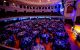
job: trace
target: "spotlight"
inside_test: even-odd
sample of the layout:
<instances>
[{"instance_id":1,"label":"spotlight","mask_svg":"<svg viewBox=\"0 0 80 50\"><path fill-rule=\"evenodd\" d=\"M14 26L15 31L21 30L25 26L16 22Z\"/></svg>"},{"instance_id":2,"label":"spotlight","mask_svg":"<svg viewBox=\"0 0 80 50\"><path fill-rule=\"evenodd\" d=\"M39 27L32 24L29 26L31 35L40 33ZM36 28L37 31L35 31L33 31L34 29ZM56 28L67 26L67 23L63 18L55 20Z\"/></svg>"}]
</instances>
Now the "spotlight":
<instances>
[{"instance_id":1,"label":"spotlight","mask_svg":"<svg viewBox=\"0 0 80 50\"><path fill-rule=\"evenodd\" d=\"M72 30L75 36L76 40L80 42L80 25L74 25L76 26L72 27Z\"/></svg>"},{"instance_id":2,"label":"spotlight","mask_svg":"<svg viewBox=\"0 0 80 50\"><path fill-rule=\"evenodd\" d=\"M80 25L75 25L74 29L79 35L80 31Z\"/></svg>"}]
</instances>

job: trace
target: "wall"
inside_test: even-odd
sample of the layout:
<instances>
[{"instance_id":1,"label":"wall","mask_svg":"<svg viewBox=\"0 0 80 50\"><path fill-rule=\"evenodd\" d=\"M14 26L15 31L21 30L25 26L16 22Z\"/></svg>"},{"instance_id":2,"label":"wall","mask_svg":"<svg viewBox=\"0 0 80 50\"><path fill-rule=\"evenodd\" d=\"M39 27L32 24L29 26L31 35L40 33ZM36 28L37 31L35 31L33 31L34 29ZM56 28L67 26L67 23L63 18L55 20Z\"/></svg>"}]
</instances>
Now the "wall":
<instances>
[{"instance_id":1,"label":"wall","mask_svg":"<svg viewBox=\"0 0 80 50\"><path fill-rule=\"evenodd\" d=\"M66 20L67 19L71 19L73 21L77 20L76 19L76 11L77 10L73 9L72 13L67 13L67 11L68 7L67 9L68 6L73 4L73 0L67 0L65 4L64 15Z\"/></svg>"},{"instance_id":2,"label":"wall","mask_svg":"<svg viewBox=\"0 0 80 50\"><path fill-rule=\"evenodd\" d=\"M80 0L78 0L76 6L77 4L77 16L80 16Z\"/></svg>"}]
</instances>

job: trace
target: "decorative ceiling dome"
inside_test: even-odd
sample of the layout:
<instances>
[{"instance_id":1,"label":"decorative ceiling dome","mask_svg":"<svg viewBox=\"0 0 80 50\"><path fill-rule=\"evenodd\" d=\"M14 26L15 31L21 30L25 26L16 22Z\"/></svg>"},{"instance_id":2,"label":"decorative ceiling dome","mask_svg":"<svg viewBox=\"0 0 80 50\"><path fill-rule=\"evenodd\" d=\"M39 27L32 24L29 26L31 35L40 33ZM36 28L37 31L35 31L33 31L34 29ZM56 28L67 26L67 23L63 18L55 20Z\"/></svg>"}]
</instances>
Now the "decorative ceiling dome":
<instances>
[{"instance_id":1,"label":"decorative ceiling dome","mask_svg":"<svg viewBox=\"0 0 80 50\"><path fill-rule=\"evenodd\" d=\"M26 4L39 5L43 5L52 4L62 1L60 0L15 0L13 1L18 2Z\"/></svg>"}]
</instances>

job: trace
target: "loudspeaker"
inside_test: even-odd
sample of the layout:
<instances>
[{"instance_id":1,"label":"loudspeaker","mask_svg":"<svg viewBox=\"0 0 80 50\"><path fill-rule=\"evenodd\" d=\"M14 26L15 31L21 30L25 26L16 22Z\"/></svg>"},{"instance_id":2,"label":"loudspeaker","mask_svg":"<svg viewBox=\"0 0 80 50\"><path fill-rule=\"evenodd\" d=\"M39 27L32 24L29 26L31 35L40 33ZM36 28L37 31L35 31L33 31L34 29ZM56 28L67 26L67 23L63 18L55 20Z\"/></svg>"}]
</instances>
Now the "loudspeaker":
<instances>
[{"instance_id":1,"label":"loudspeaker","mask_svg":"<svg viewBox=\"0 0 80 50\"><path fill-rule=\"evenodd\" d=\"M74 23L79 24L80 24L80 16L77 16L76 18L76 22Z\"/></svg>"},{"instance_id":2,"label":"loudspeaker","mask_svg":"<svg viewBox=\"0 0 80 50\"><path fill-rule=\"evenodd\" d=\"M65 24L69 24L69 25L73 26L74 24L72 20L73 19L65 19Z\"/></svg>"}]
</instances>

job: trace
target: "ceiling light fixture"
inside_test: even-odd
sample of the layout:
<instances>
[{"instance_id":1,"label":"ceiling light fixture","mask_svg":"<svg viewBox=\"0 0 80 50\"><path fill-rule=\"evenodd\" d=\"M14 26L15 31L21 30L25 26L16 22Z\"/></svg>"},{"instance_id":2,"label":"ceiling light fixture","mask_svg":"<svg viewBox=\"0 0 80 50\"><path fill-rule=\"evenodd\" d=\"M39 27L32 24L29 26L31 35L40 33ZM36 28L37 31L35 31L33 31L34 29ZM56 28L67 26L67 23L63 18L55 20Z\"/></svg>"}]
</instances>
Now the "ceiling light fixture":
<instances>
[{"instance_id":1,"label":"ceiling light fixture","mask_svg":"<svg viewBox=\"0 0 80 50\"><path fill-rule=\"evenodd\" d=\"M3 1L6 2L6 0Z\"/></svg>"},{"instance_id":2,"label":"ceiling light fixture","mask_svg":"<svg viewBox=\"0 0 80 50\"><path fill-rule=\"evenodd\" d=\"M50 0L46 0L49 2L50 2Z\"/></svg>"},{"instance_id":3,"label":"ceiling light fixture","mask_svg":"<svg viewBox=\"0 0 80 50\"><path fill-rule=\"evenodd\" d=\"M41 1L42 0L38 1L41 2Z\"/></svg>"}]
</instances>

